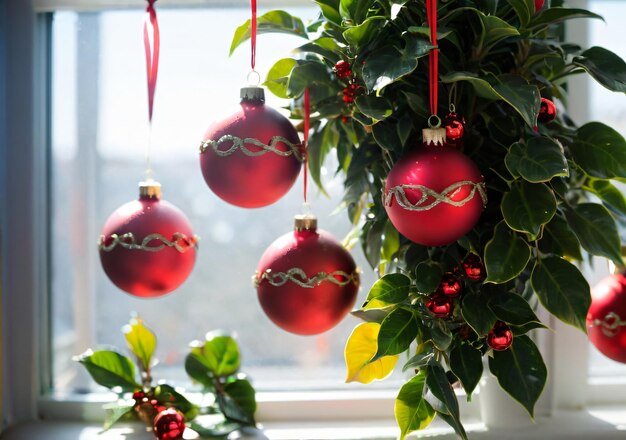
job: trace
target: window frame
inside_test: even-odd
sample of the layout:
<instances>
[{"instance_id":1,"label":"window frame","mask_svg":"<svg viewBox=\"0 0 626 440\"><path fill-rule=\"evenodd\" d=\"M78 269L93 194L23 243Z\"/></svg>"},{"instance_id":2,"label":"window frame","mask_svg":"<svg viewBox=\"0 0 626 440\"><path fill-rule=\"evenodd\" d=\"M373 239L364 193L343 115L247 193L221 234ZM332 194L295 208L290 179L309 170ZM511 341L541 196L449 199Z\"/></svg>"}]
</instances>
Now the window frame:
<instances>
[{"instance_id":1,"label":"window frame","mask_svg":"<svg viewBox=\"0 0 626 440\"><path fill-rule=\"evenodd\" d=\"M0 4L0 96L3 106L0 110L0 212L12 214L0 216L2 332L4 339L0 367L5 363L0 392L4 406L3 417L6 424L43 419L62 419L80 414L83 421L101 421L103 397L99 395L77 396L51 395L51 348L49 292L49 200L50 115L46 113L50 102L50 12L65 9L84 11L144 7L144 0L8 0ZM620 396L626 396L626 383L590 383L587 370L588 344L583 334L542 313L541 317L556 331L538 335L551 378L545 391L543 412L584 407L589 404L626 403ZM393 418L392 408L396 390L376 390L359 392L347 390L339 392L293 393L259 393L259 419L268 421L360 419ZM588 84L572 82L572 88L581 91L570 98L571 113L574 120L582 123L588 120ZM160 7L183 6L199 7L249 4L246 0L184 0L161 0ZM583 22L572 22L568 28L568 38L584 45L588 39L588 26ZM471 406L460 398L464 418L479 418L478 395ZM304 0L266 0L267 7L301 5ZM588 7L588 0L570 1L572 7ZM572 365L584 366L577 370Z\"/></svg>"}]
</instances>

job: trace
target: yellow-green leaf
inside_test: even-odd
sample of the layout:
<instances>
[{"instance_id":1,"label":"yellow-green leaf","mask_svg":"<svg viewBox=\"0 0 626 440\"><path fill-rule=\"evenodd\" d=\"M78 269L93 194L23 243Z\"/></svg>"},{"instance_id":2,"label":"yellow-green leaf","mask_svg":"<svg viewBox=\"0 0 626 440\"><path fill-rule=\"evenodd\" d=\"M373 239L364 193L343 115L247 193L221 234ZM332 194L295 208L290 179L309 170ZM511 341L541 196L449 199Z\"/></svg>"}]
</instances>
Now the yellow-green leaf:
<instances>
[{"instance_id":1,"label":"yellow-green leaf","mask_svg":"<svg viewBox=\"0 0 626 440\"><path fill-rule=\"evenodd\" d=\"M358 382L366 384L376 380L381 380L387 377L394 369L399 356L385 356L371 363L368 362L374 357L378 349L378 345L377 341L380 328L380 324L375 322L366 322L355 327L346 344L344 354L347 370L347 375L346 382Z\"/></svg>"},{"instance_id":2,"label":"yellow-green leaf","mask_svg":"<svg viewBox=\"0 0 626 440\"><path fill-rule=\"evenodd\" d=\"M423 370L420 370L419 374L415 376L401 388L395 402L394 412L396 420L401 431L400 440L404 440L409 433L426 428L431 422L435 415L435 411L428 402L424 399L425 375Z\"/></svg>"},{"instance_id":3,"label":"yellow-green leaf","mask_svg":"<svg viewBox=\"0 0 626 440\"><path fill-rule=\"evenodd\" d=\"M156 337L154 333L143 324L143 320L140 318L132 318L129 324L123 327L123 332L129 348L141 363L144 371L149 369L152 357L156 347Z\"/></svg>"}]
</instances>

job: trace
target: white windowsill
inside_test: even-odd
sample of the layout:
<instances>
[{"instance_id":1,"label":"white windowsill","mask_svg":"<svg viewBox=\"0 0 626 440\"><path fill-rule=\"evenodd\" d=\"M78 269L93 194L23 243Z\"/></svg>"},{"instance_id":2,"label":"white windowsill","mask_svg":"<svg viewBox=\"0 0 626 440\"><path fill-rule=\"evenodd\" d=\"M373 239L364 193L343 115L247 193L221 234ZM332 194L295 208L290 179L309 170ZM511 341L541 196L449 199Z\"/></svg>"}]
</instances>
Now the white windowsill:
<instances>
[{"instance_id":1,"label":"white windowsill","mask_svg":"<svg viewBox=\"0 0 626 440\"><path fill-rule=\"evenodd\" d=\"M626 406L612 406L610 407L596 407L581 411L558 411L552 417L538 418L534 424L523 427L488 429L481 423L476 421L467 421L465 425L472 440L497 439L525 440L531 438L556 440L560 439L575 440L589 439L600 440L616 440L626 438ZM394 440L399 432L393 421L371 421L333 422L291 422L287 423L273 422L264 425L265 435L272 440L300 439L339 440ZM19 440L39 438L50 440L151 440L155 438L140 424L127 424L114 428L102 435L100 425L91 423L42 421L23 424L15 427L2 436L2 440ZM442 423L434 423L431 427L412 438L434 438L438 440L457 440L452 430Z\"/></svg>"}]
</instances>

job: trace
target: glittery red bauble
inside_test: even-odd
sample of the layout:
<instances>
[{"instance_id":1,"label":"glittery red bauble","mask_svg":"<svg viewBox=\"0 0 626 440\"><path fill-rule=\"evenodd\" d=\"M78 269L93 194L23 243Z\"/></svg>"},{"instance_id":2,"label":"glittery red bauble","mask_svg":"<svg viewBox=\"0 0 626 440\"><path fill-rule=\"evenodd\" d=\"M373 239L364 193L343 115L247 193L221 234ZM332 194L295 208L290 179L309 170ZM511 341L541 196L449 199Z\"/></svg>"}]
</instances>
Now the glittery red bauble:
<instances>
[{"instance_id":1,"label":"glittery red bauble","mask_svg":"<svg viewBox=\"0 0 626 440\"><path fill-rule=\"evenodd\" d=\"M589 309L586 322L589 338L596 348L609 358L619 362L626 363L626 272L606 277L592 289L592 303Z\"/></svg>"},{"instance_id":2,"label":"glittery red bauble","mask_svg":"<svg viewBox=\"0 0 626 440\"><path fill-rule=\"evenodd\" d=\"M451 316L454 308L454 303L452 297L446 295L441 291L436 291L425 301L425 305L432 315L439 318L445 318Z\"/></svg>"},{"instance_id":3,"label":"glittery red bauble","mask_svg":"<svg viewBox=\"0 0 626 440\"><path fill-rule=\"evenodd\" d=\"M399 232L416 243L428 246L440 246L452 243L467 233L477 222L484 208L484 202L481 193L486 197L483 179L477 166L462 153L452 148L436 146L424 146L408 153L395 164L387 177L384 200L385 208L392 223Z\"/></svg>"},{"instance_id":4,"label":"glittery red bauble","mask_svg":"<svg viewBox=\"0 0 626 440\"><path fill-rule=\"evenodd\" d=\"M553 102L545 98L541 98L540 108L537 120L541 123L548 123L552 121L556 118L556 108Z\"/></svg>"},{"instance_id":5,"label":"glittery red bauble","mask_svg":"<svg viewBox=\"0 0 626 440\"><path fill-rule=\"evenodd\" d=\"M352 71L350 63L344 60L340 60L335 64L334 69L338 77L343 78L349 77L352 75Z\"/></svg>"},{"instance_id":6,"label":"glittery red bauble","mask_svg":"<svg viewBox=\"0 0 626 440\"><path fill-rule=\"evenodd\" d=\"M301 166L301 143L297 132L289 120L275 110L265 105L263 89L253 87L242 89L243 99L235 112L221 121L213 123L207 130L201 147L200 164L205 181L215 194L228 203L245 208L256 208L269 205L277 201L287 193L297 179Z\"/></svg>"},{"instance_id":7,"label":"glittery red bauble","mask_svg":"<svg viewBox=\"0 0 626 440\"><path fill-rule=\"evenodd\" d=\"M332 328L342 320L354 305L359 286L359 277L355 262L347 250L328 233L309 224L304 226L296 218L296 230L280 237L267 248L259 262L255 279L259 301L265 313L276 325L289 332L304 335L318 334Z\"/></svg>"},{"instance_id":8,"label":"glittery red bauble","mask_svg":"<svg viewBox=\"0 0 626 440\"><path fill-rule=\"evenodd\" d=\"M191 224L182 211L166 201L143 194L138 200L127 203L113 212L104 225L99 242L100 259L105 272L111 281L119 288L133 295L141 297L158 297L173 291L185 281L193 269L196 257L196 238L193 234Z\"/></svg>"},{"instance_id":9,"label":"glittery red bauble","mask_svg":"<svg viewBox=\"0 0 626 440\"><path fill-rule=\"evenodd\" d=\"M479 281L486 277L486 273L485 268L481 260L477 255L473 254L469 254L465 259L462 264L464 273L467 278L473 281Z\"/></svg>"},{"instance_id":10,"label":"glittery red bauble","mask_svg":"<svg viewBox=\"0 0 626 440\"><path fill-rule=\"evenodd\" d=\"M513 339L513 334L510 329L505 323L501 321L497 321L493 328L489 331L487 338L487 344L494 350L499 351L503 351L507 349L511 346Z\"/></svg>"},{"instance_id":11,"label":"glittery red bauble","mask_svg":"<svg viewBox=\"0 0 626 440\"><path fill-rule=\"evenodd\" d=\"M464 123L463 118L456 113L452 112L444 118L443 124L446 130L446 141L458 141L463 137L464 133Z\"/></svg>"},{"instance_id":12,"label":"glittery red bauble","mask_svg":"<svg viewBox=\"0 0 626 440\"><path fill-rule=\"evenodd\" d=\"M447 273L443 275L439 288L439 290L448 296L455 297L459 296L462 292L463 289L461 281L459 280L457 276L451 273Z\"/></svg>"},{"instance_id":13,"label":"glittery red bauble","mask_svg":"<svg viewBox=\"0 0 626 440\"><path fill-rule=\"evenodd\" d=\"M544 4L544 0L534 0L535 12L539 11L543 6Z\"/></svg>"},{"instance_id":14,"label":"glittery red bauble","mask_svg":"<svg viewBox=\"0 0 626 440\"><path fill-rule=\"evenodd\" d=\"M158 413L153 422L153 431L156 437L160 440L177 440L182 439L185 428L184 416L174 408L168 408Z\"/></svg>"}]
</instances>

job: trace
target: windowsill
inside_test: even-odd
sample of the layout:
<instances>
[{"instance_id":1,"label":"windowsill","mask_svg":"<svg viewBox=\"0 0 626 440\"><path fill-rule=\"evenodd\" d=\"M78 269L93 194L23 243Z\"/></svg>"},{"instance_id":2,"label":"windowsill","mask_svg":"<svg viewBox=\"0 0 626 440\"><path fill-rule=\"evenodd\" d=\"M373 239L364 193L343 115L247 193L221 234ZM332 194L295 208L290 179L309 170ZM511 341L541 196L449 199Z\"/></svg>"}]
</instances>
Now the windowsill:
<instances>
[{"instance_id":1,"label":"windowsill","mask_svg":"<svg viewBox=\"0 0 626 440\"><path fill-rule=\"evenodd\" d=\"M558 411L552 417L537 418L533 425L530 421L526 427L513 427L490 429L478 421L466 421L465 426L473 440L504 438L511 440L534 438L580 440L592 438L602 440L622 439L626 437L626 407L621 406L594 407L584 411ZM369 420L368 421L332 422L273 422L265 424L265 434L269 439L276 440L296 439L309 440L315 439L322 440L394 440L399 432L393 421L385 420L381 421ZM20 440L36 438L51 440L153 440L154 438L142 425L136 424L120 425L101 435L101 425L87 423L43 421L22 424L13 428L2 436L2 440ZM426 437L441 440L456 440L457 438L450 428L441 423L436 423L415 437Z\"/></svg>"}]
</instances>

